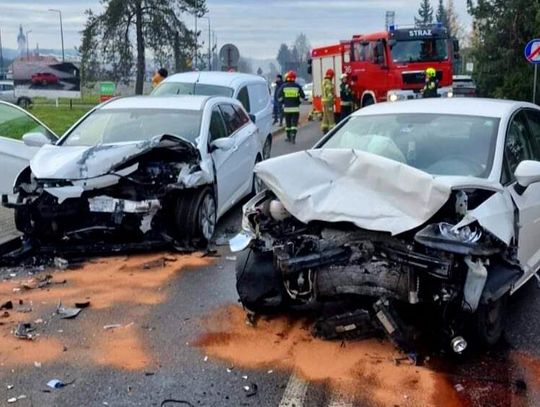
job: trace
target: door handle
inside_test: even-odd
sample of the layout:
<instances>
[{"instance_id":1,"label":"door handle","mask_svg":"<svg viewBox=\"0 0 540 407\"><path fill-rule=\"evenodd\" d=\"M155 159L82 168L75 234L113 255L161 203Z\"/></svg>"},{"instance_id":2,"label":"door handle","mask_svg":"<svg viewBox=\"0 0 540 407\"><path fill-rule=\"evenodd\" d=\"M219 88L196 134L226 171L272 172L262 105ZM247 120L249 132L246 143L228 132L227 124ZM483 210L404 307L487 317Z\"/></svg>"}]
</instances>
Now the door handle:
<instances>
[{"instance_id":1,"label":"door handle","mask_svg":"<svg viewBox=\"0 0 540 407\"><path fill-rule=\"evenodd\" d=\"M236 152L238 149L239 148L238 145L235 145L232 150L234 152Z\"/></svg>"}]
</instances>

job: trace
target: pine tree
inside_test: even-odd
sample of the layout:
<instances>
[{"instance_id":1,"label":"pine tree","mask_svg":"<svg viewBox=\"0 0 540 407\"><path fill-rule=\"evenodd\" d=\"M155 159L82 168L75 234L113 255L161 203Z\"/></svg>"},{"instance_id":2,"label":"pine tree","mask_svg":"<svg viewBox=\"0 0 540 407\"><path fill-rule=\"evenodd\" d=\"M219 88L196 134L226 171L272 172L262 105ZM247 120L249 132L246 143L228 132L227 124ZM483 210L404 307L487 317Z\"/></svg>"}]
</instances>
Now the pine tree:
<instances>
[{"instance_id":1,"label":"pine tree","mask_svg":"<svg viewBox=\"0 0 540 407\"><path fill-rule=\"evenodd\" d=\"M415 24L418 25L428 25L433 23L433 9L430 0L421 0L420 6L418 10L418 17L415 17Z\"/></svg>"},{"instance_id":2,"label":"pine tree","mask_svg":"<svg viewBox=\"0 0 540 407\"><path fill-rule=\"evenodd\" d=\"M448 24L447 11L445 6L443 0L439 0L436 16L436 18L437 22L441 23L447 28L448 28Z\"/></svg>"}]
</instances>

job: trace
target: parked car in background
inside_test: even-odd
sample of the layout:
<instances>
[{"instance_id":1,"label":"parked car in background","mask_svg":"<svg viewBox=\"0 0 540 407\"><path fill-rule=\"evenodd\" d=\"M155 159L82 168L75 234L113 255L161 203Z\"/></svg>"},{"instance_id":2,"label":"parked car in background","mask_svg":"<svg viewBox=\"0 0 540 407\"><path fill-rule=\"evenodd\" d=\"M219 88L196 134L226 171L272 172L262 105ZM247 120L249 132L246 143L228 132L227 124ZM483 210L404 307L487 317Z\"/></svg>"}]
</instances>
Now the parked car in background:
<instances>
[{"instance_id":1,"label":"parked car in background","mask_svg":"<svg viewBox=\"0 0 540 407\"><path fill-rule=\"evenodd\" d=\"M257 180L253 174L253 166L262 159L262 152L256 136L257 129L240 103L235 99L224 97L191 96L187 97L136 97L115 99L98 106L79 121L55 144L47 134L34 130L22 138L29 148L41 147L16 180L14 191L17 195L15 202L3 200L6 206L15 208L16 228L35 242L137 242L167 240L197 245L206 243L212 238L217 220L239 200L257 189ZM1 161L0 171L7 171L8 164Z\"/></svg>"},{"instance_id":2,"label":"parked car in background","mask_svg":"<svg viewBox=\"0 0 540 407\"><path fill-rule=\"evenodd\" d=\"M428 324L450 348L460 354L471 340L492 346L499 340L504 328L507 299L540 271L540 109L534 104L506 100L470 99L425 99L394 104L382 103L361 109L325 137L311 150L279 157L260 163L254 170L268 188L244 206L243 233L231 241L232 250L242 251L237 263L237 289L243 305L251 311L264 312L291 304L331 301L347 298L353 305L353 312L323 324L324 335L329 336L373 326L367 319L377 324L393 338L407 336L403 328L402 311L409 309L418 315L429 309Z\"/></svg>"},{"instance_id":3,"label":"parked car in background","mask_svg":"<svg viewBox=\"0 0 540 407\"><path fill-rule=\"evenodd\" d=\"M50 85L54 85L59 83L59 79L58 76L52 73L47 72L43 72L41 73L36 73L31 76L31 80L32 84L37 85L44 85L42 86Z\"/></svg>"},{"instance_id":4,"label":"parked car in background","mask_svg":"<svg viewBox=\"0 0 540 407\"><path fill-rule=\"evenodd\" d=\"M200 95L232 97L239 100L247 111L259 130L259 137L265 159L270 158L272 143L272 101L267 83L264 78L255 75L231 72L190 72L171 75L162 82L150 95L156 96L177 95Z\"/></svg>"},{"instance_id":5,"label":"parked car in background","mask_svg":"<svg viewBox=\"0 0 540 407\"><path fill-rule=\"evenodd\" d=\"M58 138L47 126L25 110L12 104L0 101L0 170L2 175L0 177L0 195L12 195L15 180L19 173L29 165L29 161L39 149L36 147L29 147L21 140L27 135L36 134L40 134L49 142L55 142Z\"/></svg>"},{"instance_id":6,"label":"parked car in background","mask_svg":"<svg viewBox=\"0 0 540 407\"><path fill-rule=\"evenodd\" d=\"M471 76L469 75L453 75L453 91L454 97L476 97L476 86Z\"/></svg>"},{"instance_id":7,"label":"parked car in background","mask_svg":"<svg viewBox=\"0 0 540 407\"><path fill-rule=\"evenodd\" d=\"M14 82L6 80L0 80L0 101L3 101L15 104L21 107L26 108L31 104L31 99L28 97L17 97L15 91Z\"/></svg>"},{"instance_id":8,"label":"parked car in background","mask_svg":"<svg viewBox=\"0 0 540 407\"><path fill-rule=\"evenodd\" d=\"M313 99L313 83L308 83L303 86L303 90L306 97L307 102L312 103Z\"/></svg>"}]
</instances>

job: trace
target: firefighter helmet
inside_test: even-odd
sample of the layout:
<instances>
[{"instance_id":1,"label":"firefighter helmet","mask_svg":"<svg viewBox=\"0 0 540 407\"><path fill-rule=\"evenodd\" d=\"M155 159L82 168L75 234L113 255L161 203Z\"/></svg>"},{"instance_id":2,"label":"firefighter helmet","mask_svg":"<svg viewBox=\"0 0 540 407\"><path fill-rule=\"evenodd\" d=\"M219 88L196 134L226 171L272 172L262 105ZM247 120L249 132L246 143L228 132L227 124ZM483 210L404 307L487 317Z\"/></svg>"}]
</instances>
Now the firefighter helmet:
<instances>
[{"instance_id":1,"label":"firefighter helmet","mask_svg":"<svg viewBox=\"0 0 540 407\"><path fill-rule=\"evenodd\" d=\"M285 80L286 79L288 81L295 81L297 76L296 72L292 70L287 72Z\"/></svg>"},{"instance_id":2,"label":"firefighter helmet","mask_svg":"<svg viewBox=\"0 0 540 407\"><path fill-rule=\"evenodd\" d=\"M330 78L334 78L335 74L334 70L330 68L326 72L325 77Z\"/></svg>"},{"instance_id":3,"label":"firefighter helmet","mask_svg":"<svg viewBox=\"0 0 540 407\"><path fill-rule=\"evenodd\" d=\"M429 78L435 78L436 76L436 70L434 68L430 67L426 69L426 76Z\"/></svg>"}]
</instances>

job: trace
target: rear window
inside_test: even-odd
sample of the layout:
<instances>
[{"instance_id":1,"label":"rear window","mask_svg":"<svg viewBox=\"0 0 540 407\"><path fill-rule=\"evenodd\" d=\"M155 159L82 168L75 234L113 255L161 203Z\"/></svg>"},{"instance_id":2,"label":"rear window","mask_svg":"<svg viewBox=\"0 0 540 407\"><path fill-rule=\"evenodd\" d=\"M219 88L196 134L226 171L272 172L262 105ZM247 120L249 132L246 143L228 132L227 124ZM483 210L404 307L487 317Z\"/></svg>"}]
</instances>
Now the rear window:
<instances>
[{"instance_id":1,"label":"rear window","mask_svg":"<svg viewBox=\"0 0 540 407\"><path fill-rule=\"evenodd\" d=\"M150 94L153 96L187 95L216 96L232 97L234 90L230 87L215 85L211 85L199 83L168 82L167 82L163 82Z\"/></svg>"}]
</instances>

